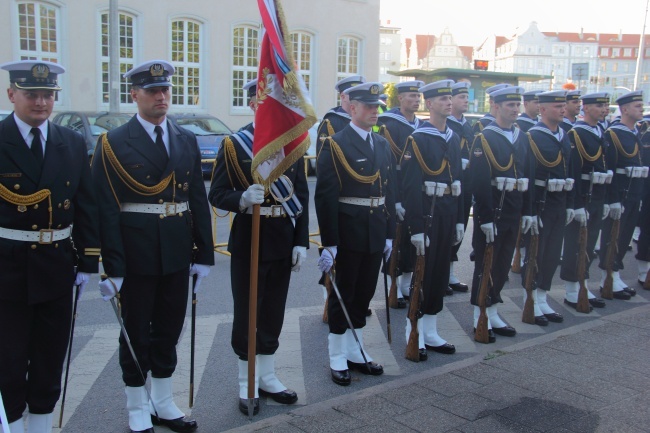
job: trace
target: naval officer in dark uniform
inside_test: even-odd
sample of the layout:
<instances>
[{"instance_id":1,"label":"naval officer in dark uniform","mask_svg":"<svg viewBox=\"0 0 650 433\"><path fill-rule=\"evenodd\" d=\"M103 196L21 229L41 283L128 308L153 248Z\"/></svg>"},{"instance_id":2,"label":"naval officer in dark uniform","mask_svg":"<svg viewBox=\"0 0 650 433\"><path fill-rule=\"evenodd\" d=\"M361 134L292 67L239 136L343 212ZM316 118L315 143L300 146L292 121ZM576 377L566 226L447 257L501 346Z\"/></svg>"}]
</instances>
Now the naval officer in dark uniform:
<instances>
[{"instance_id":1,"label":"naval officer in dark uniform","mask_svg":"<svg viewBox=\"0 0 650 433\"><path fill-rule=\"evenodd\" d=\"M648 271L650 271L650 177L646 177L644 180L642 203L637 225L640 227L640 232L637 247L637 252L636 256L638 269L638 282L642 287L646 280ZM639 132L639 137L642 149L642 160L645 167L650 166L650 115L644 115L643 118L637 125Z\"/></svg>"},{"instance_id":2,"label":"naval officer in dark uniform","mask_svg":"<svg viewBox=\"0 0 650 433\"><path fill-rule=\"evenodd\" d=\"M336 259L336 281L353 326L363 347L363 329L366 324L366 311L375 291L382 255L389 256L395 231L394 168L388 142L381 136L372 132L372 127L376 124L381 84L372 82L349 88L345 92L350 101L351 124L338 133L325 139L318 160L318 176L315 195L315 205L324 248L319 261L319 269L323 272L330 271ZM379 375L383 373L383 367L377 363L363 350L370 365L368 369L347 322L338 299L333 290L328 299L329 330L328 345L332 381L343 386L351 384L350 368L360 370L363 374Z\"/></svg>"},{"instance_id":3,"label":"naval officer in dark uniform","mask_svg":"<svg viewBox=\"0 0 650 433\"><path fill-rule=\"evenodd\" d=\"M160 423L178 432L196 431L196 422L184 416L172 400L172 378L177 362L176 347L184 322L187 304L189 275L197 275L197 288L214 263L210 212L202 176L200 152L194 134L177 126L166 118L171 96L171 78L175 68L164 60L154 60L138 65L123 76L131 82L131 96L138 106L138 112L127 124L112 130L98 140L92 171L97 193L100 215L103 267L109 278L100 283L100 291L106 301L120 292L124 323L144 375L151 371L152 413L142 378L125 342L124 337L120 336L120 363L125 384L130 427L133 432L151 432L153 408L157 411L156 424Z\"/></svg>"},{"instance_id":4,"label":"naval officer in dark uniform","mask_svg":"<svg viewBox=\"0 0 650 433\"><path fill-rule=\"evenodd\" d=\"M582 226L587 225L587 240L586 244L587 258L585 265L585 285L589 277L589 267L594 257L594 249L602 227L603 214L607 188L607 172L605 162L606 147L603 131L599 123L608 112L609 94L603 92L584 95L581 98L584 109L584 120L578 120L568 134L571 145L571 160L572 175L575 180L575 211L574 220L566 228L564 238L564 246L560 277L565 281L565 296L564 303L577 309L579 290L579 276L577 272L579 252L579 233ZM597 298L588 290L589 303L598 309L606 306L604 300Z\"/></svg>"},{"instance_id":5,"label":"naval officer in dark uniform","mask_svg":"<svg viewBox=\"0 0 650 433\"><path fill-rule=\"evenodd\" d=\"M83 289L91 273L98 272L99 240L96 203L93 192L86 146L80 135L48 121L54 105L57 91L61 90L57 82L58 75L66 71L60 65L43 61L19 61L3 64L2 69L9 71L10 83L7 93L15 111L0 123L0 270L0 386L11 433L24 433L23 414L26 407L29 432L47 433L52 431L53 410L60 395L62 370L69 338L73 300L73 283Z\"/></svg>"},{"instance_id":6,"label":"naval officer in dark uniform","mask_svg":"<svg viewBox=\"0 0 650 433\"><path fill-rule=\"evenodd\" d=\"M443 309L443 298L449 282L450 262L452 246L459 243L464 235L462 190L461 186L462 172L460 137L447 127L447 118L451 113L453 80L441 80L420 87L430 117L408 139L401 161L407 225L411 234L410 240L415 248L415 256L426 256L422 286L422 301L419 307L422 317L418 319L419 343L419 360L427 360L426 349L445 354L455 354L455 347L439 336L437 329L437 314ZM410 338L411 322L406 318L406 342Z\"/></svg>"},{"instance_id":7,"label":"naval officer in dark uniform","mask_svg":"<svg viewBox=\"0 0 650 433\"><path fill-rule=\"evenodd\" d=\"M526 190L528 171L525 165L528 143L528 136L515 126L521 103L523 88L509 86L493 92L492 97L495 108L495 121L484 128L482 133L477 135L472 146L469 168L472 172L473 192L475 201L474 210L474 230L472 240L472 245L476 253L470 301L474 308L474 328L476 328L480 312L478 298L484 263L484 254L488 243L493 243L494 257L491 270L492 283L486 302L486 312L488 316L489 343L497 341L495 334L510 337L516 335L516 330L500 318L497 305L503 302L500 294L505 284L510 268L510 262L515 246L521 215L530 217L530 210L524 208L522 194ZM497 222L495 218L503 195L503 202Z\"/></svg>"},{"instance_id":8,"label":"naval officer in dark uniform","mask_svg":"<svg viewBox=\"0 0 650 433\"><path fill-rule=\"evenodd\" d=\"M295 391L286 388L275 375L275 353L278 349L290 279L292 269L296 273L305 259L308 245L308 209L309 193L304 168L304 159L300 158L279 178L267 193L262 185L253 182L251 170L253 141L255 129L254 123L243 130L224 139L214 166L209 198L212 205L235 214L231 229L228 250L231 254L230 274L234 307L233 325L231 343L234 351L239 358L239 410L248 415L248 337L252 211L254 204L260 204L260 225L258 281L258 313L256 347L256 381L255 392L265 395L282 404L294 404L298 398ZM257 78L243 86L251 101L249 105L255 112L257 108L256 98ZM254 404L254 414L259 411L259 400L256 394Z\"/></svg>"},{"instance_id":9,"label":"naval officer in dark uniform","mask_svg":"<svg viewBox=\"0 0 650 433\"><path fill-rule=\"evenodd\" d=\"M425 83L416 80L397 83L395 87L398 93L399 106L379 115L378 121L379 129L379 134L386 138L390 145L397 176L396 191L396 215L399 221L404 221L405 211L402 204L404 193L401 182L400 160L408 137L421 126L422 122L415 114L419 109L421 97L419 90ZM404 296L408 297L413 269L413 258L411 252L410 234L404 226L401 235L401 243L399 247L399 274L397 284L398 288L397 293L398 301L397 308L406 308L406 302ZM396 247L393 252L397 255L398 251Z\"/></svg>"}]
</instances>

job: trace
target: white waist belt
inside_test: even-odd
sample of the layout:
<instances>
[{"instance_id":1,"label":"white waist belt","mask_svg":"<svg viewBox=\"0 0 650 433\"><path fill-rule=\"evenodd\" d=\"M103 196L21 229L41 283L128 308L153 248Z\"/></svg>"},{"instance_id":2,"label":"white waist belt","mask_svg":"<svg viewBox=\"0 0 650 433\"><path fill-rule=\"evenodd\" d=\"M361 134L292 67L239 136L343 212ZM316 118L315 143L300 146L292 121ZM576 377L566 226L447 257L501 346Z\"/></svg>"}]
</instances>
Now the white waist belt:
<instances>
[{"instance_id":1,"label":"white waist belt","mask_svg":"<svg viewBox=\"0 0 650 433\"><path fill-rule=\"evenodd\" d=\"M582 180L591 181L591 174L583 174L585 173L581 174L581 178Z\"/></svg>"},{"instance_id":2,"label":"white waist belt","mask_svg":"<svg viewBox=\"0 0 650 433\"><path fill-rule=\"evenodd\" d=\"M260 206L260 216L267 216L275 218L276 217L281 217L287 214L282 205L273 205L265 207ZM249 207L246 211L247 214L253 214L253 207Z\"/></svg>"},{"instance_id":3,"label":"white waist belt","mask_svg":"<svg viewBox=\"0 0 650 433\"><path fill-rule=\"evenodd\" d=\"M162 204L131 203L123 203L121 206L121 212L128 212L150 214L160 214L166 216L172 216L184 211L188 210L188 203L186 202L176 203L166 202Z\"/></svg>"},{"instance_id":4,"label":"white waist belt","mask_svg":"<svg viewBox=\"0 0 650 433\"><path fill-rule=\"evenodd\" d=\"M497 187L497 183L496 180L492 179L491 180L491 186L493 186ZM514 183L513 187L513 191L516 191L518 188L517 183ZM505 191L508 192L508 190ZM540 181L543 182L545 181Z\"/></svg>"},{"instance_id":5,"label":"white waist belt","mask_svg":"<svg viewBox=\"0 0 650 433\"><path fill-rule=\"evenodd\" d=\"M71 227L66 227L68 228L57 230L47 229L43 229L39 231L33 231L17 230L4 228L0 228L0 238L12 240L32 242L37 242L40 244L50 244L53 242L62 240L71 236Z\"/></svg>"},{"instance_id":6,"label":"white waist belt","mask_svg":"<svg viewBox=\"0 0 650 433\"><path fill-rule=\"evenodd\" d=\"M358 198L356 197L341 197L337 200L341 203L351 204L356 205L369 207L374 208L385 204L385 197Z\"/></svg>"},{"instance_id":7,"label":"white waist belt","mask_svg":"<svg viewBox=\"0 0 650 433\"><path fill-rule=\"evenodd\" d=\"M617 168L615 172L616 174L620 174L627 175L627 173L625 169L626 168Z\"/></svg>"}]
</instances>

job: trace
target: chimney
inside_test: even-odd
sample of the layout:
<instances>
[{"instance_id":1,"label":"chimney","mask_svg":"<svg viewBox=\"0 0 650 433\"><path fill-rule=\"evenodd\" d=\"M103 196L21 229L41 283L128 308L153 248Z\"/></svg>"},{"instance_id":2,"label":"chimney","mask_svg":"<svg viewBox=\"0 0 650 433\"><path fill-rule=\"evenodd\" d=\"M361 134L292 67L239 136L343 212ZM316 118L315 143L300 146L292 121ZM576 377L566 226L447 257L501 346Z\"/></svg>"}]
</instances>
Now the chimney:
<instances>
[{"instance_id":1,"label":"chimney","mask_svg":"<svg viewBox=\"0 0 650 433\"><path fill-rule=\"evenodd\" d=\"M579 39L582 40L583 40L584 36L583 29L583 27L581 27L579 35Z\"/></svg>"}]
</instances>

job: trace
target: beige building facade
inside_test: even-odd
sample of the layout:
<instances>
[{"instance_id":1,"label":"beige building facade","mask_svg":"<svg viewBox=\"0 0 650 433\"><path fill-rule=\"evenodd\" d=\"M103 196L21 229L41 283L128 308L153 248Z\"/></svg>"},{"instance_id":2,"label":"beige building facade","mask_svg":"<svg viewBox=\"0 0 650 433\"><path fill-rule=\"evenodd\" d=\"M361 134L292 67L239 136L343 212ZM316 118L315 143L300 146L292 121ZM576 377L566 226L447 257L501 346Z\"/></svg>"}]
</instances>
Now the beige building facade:
<instances>
[{"instance_id":1,"label":"beige building facade","mask_svg":"<svg viewBox=\"0 0 650 433\"><path fill-rule=\"evenodd\" d=\"M120 48L120 67L123 72L144 60L165 59L172 62L176 69L171 111L207 113L217 116L235 130L253 119L240 86L256 76L259 44L262 34L261 21L256 0L199 0L189 1L169 0L153 1L141 0L119 0ZM0 63L23 59L41 59L61 63L68 71L59 77L62 88L54 112L68 110L107 111L109 107L108 51L108 28L109 0L50 0L36 1L0 0L0 27L4 29L5 43L0 45ZM371 81L378 79L379 27L379 0L330 0L323 2L296 0L282 0L295 59L307 83L316 112L320 117L337 102L334 84L346 75L363 74ZM127 84L122 83L120 95L120 111L130 113L135 111L135 105L130 101ZM11 109L11 103L5 98L0 98L0 109ZM2 72L0 78L8 86L8 74Z\"/></svg>"}]
</instances>

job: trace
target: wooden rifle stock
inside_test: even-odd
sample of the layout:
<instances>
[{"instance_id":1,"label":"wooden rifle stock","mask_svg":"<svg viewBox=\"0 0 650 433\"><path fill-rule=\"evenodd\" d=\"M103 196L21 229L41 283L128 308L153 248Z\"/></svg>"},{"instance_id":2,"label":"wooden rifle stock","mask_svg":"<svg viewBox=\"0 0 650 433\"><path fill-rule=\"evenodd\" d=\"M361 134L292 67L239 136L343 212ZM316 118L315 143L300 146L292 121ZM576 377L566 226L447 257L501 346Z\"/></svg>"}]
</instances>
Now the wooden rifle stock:
<instances>
[{"instance_id":1,"label":"wooden rifle stock","mask_svg":"<svg viewBox=\"0 0 650 433\"><path fill-rule=\"evenodd\" d=\"M486 344L489 342L488 327L488 321L486 309L486 305L491 277L490 275L493 261L493 243L486 244L486 246L483 258L483 267L480 279L478 298L477 302L480 309L480 313L475 333L475 341Z\"/></svg>"},{"instance_id":2,"label":"wooden rifle stock","mask_svg":"<svg viewBox=\"0 0 650 433\"><path fill-rule=\"evenodd\" d=\"M587 314L591 311L588 299L587 289L585 281L587 260L587 241L588 233L586 223L580 229L578 248L579 248L578 253L577 278L578 277L580 286L576 311Z\"/></svg>"},{"instance_id":3,"label":"wooden rifle stock","mask_svg":"<svg viewBox=\"0 0 650 433\"><path fill-rule=\"evenodd\" d=\"M408 317L411 327L405 353L405 358L411 361L419 362L419 341L418 320L421 314L420 310L420 306L422 294L422 286L424 274L425 262L425 256L421 255L417 257L411 283L410 298Z\"/></svg>"},{"instance_id":4,"label":"wooden rifle stock","mask_svg":"<svg viewBox=\"0 0 650 433\"><path fill-rule=\"evenodd\" d=\"M613 221L610 237L610 241L607 247L606 262L606 269L607 275L605 279L603 287L601 291L601 295L604 299L613 300L613 266L618 250L617 244L620 230L620 219L618 219Z\"/></svg>"},{"instance_id":5,"label":"wooden rifle stock","mask_svg":"<svg viewBox=\"0 0 650 433\"><path fill-rule=\"evenodd\" d=\"M535 282L535 278L537 271L537 257L539 241L539 235L531 233L529 246L528 247L528 260L526 266L526 271L524 281L524 287L527 295L522 314L522 322L530 324L535 324L534 304L533 293Z\"/></svg>"},{"instance_id":6,"label":"wooden rifle stock","mask_svg":"<svg viewBox=\"0 0 650 433\"><path fill-rule=\"evenodd\" d=\"M322 317L322 322L326 324L328 323L328 301L330 294L332 290L332 285L329 273L324 274L324 283L327 293L327 298L324 305L324 309Z\"/></svg>"},{"instance_id":7,"label":"wooden rifle stock","mask_svg":"<svg viewBox=\"0 0 650 433\"><path fill-rule=\"evenodd\" d=\"M398 308L397 285L397 270L400 252L402 222L396 224L396 234L393 243L393 247L388 271L391 278L391 284L389 292L389 308ZM385 273L388 270L384 270Z\"/></svg>"},{"instance_id":8,"label":"wooden rifle stock","mask_svg":"<svg viewBox=\"0 0 650 433\"><path fill-rule=\"evenodd\" d=\"M521 272L521 253L520 249L522 233L521 230L521 220L520 220L518 233L515 248L515 253L512 264L511 268L511 272L518 274L522 273Z\"/></svg>"}]
</instances>

